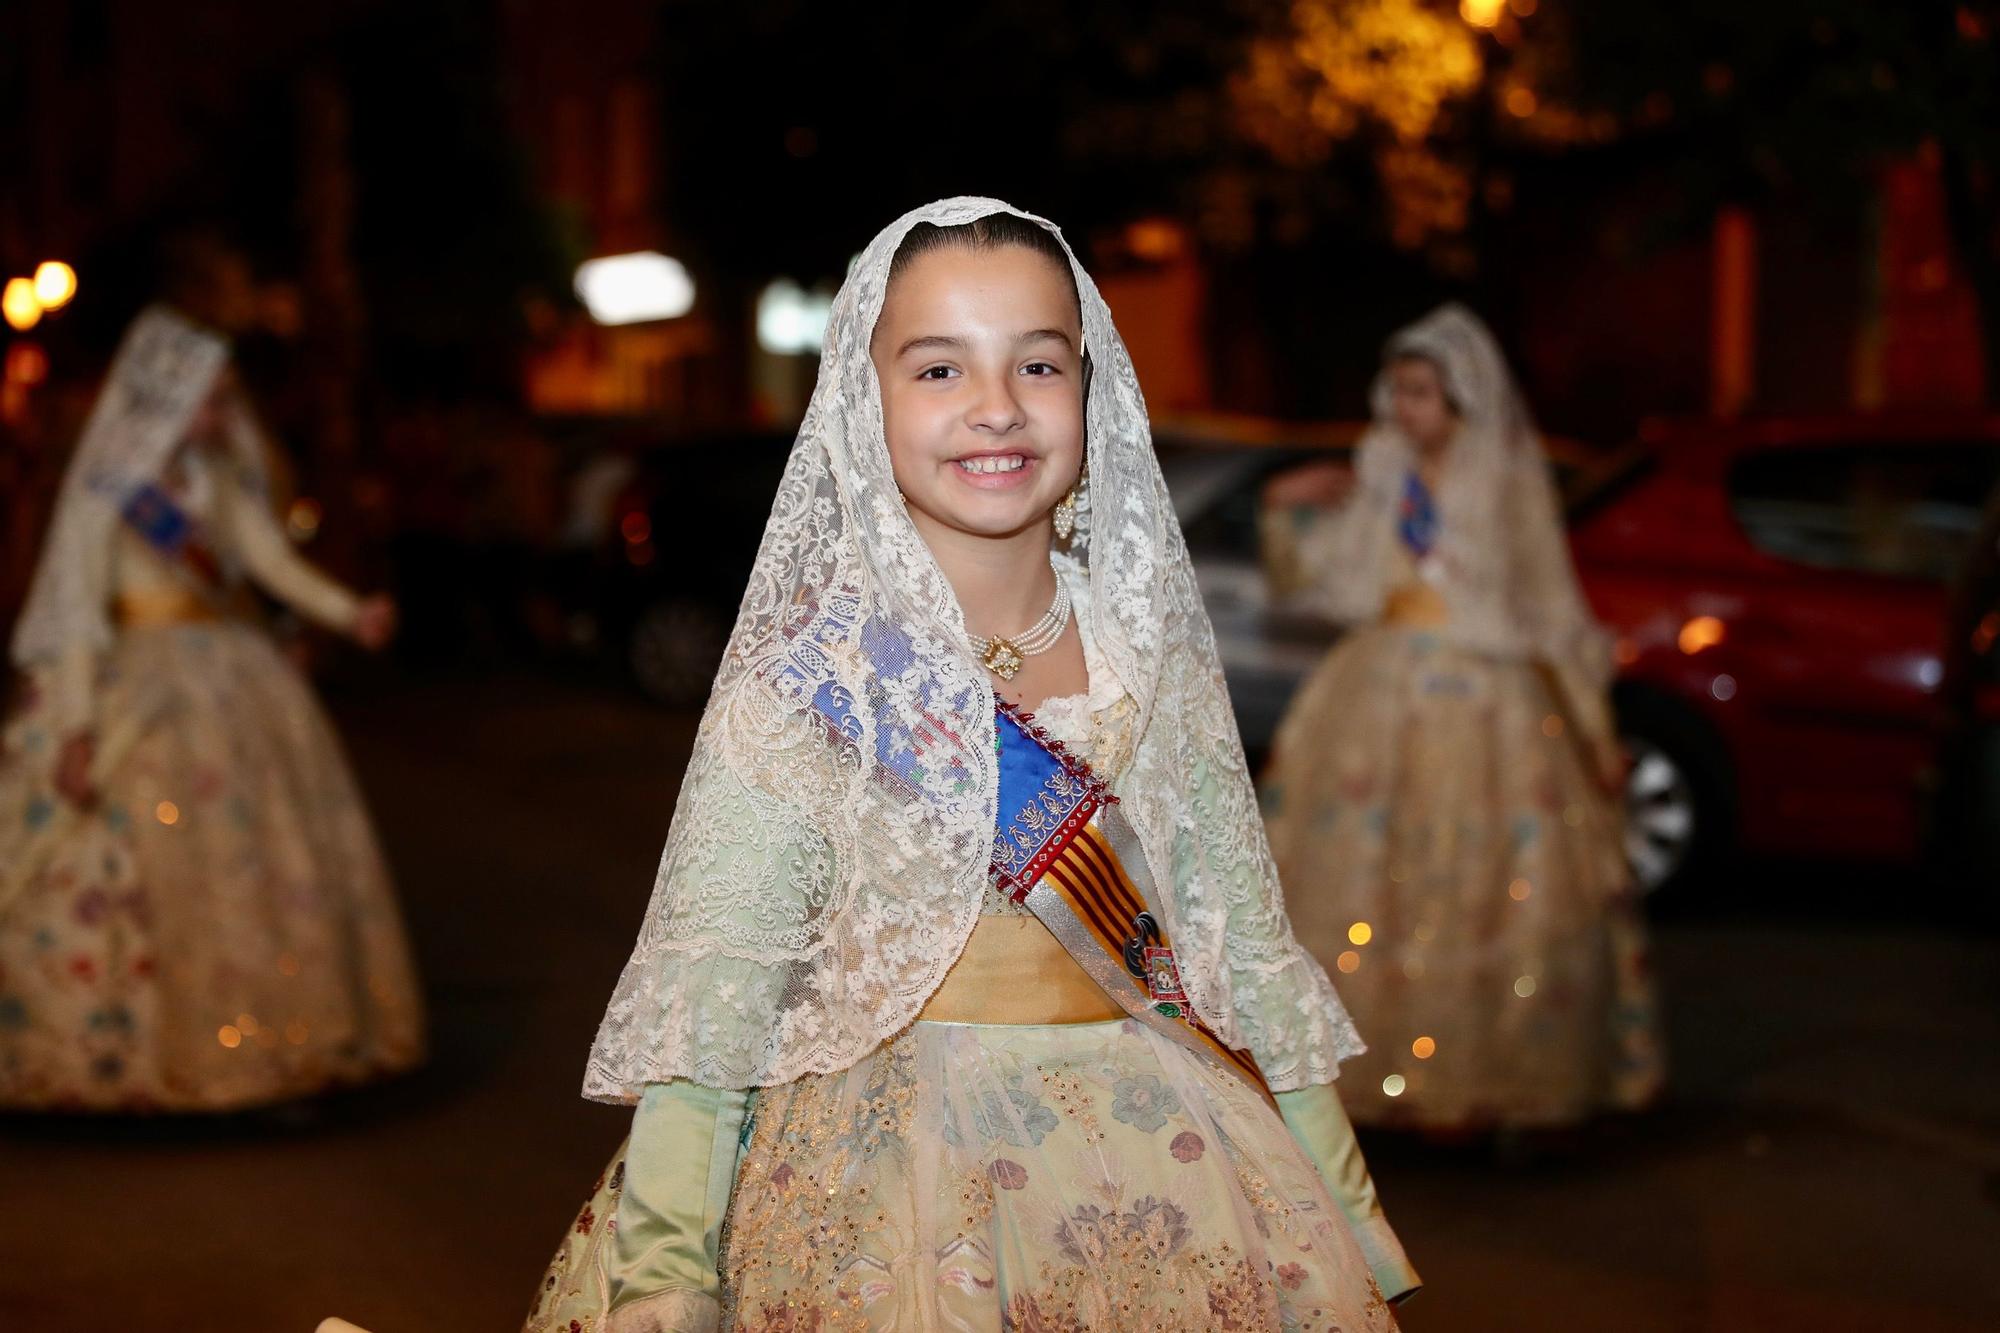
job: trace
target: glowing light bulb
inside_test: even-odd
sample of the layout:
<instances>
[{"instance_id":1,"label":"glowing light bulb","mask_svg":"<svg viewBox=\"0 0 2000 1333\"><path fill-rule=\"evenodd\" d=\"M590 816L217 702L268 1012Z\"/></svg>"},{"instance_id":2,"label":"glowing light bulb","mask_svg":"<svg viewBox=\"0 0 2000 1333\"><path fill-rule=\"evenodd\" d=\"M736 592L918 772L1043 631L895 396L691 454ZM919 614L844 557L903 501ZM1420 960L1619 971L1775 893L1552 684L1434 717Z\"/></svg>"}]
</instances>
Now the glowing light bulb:
<instances>
[{"instance_id":1,"label":"glowing light bulb","mask_svg":"<svg viewBox=\"0 0 2000 1333\"><path fill-rule=\"evenodd\" d=\"M1484 29L1492 29L1498 25L1507 7L1506 0L1461 0L1460 9L1461 17L1470 25Z\"/></svg>"},{"instance_id":2,"label":"glowing light bulb","mask_svg":"<svg viewBox=\"0 0 2000 1333\"><path fill-rule=\"evenodd\" d=\"M43 310L50 311L60 309L74 297L77 289L77 278L74 270L66 263L51 260L43 262L37 267L33 279L33 291Z\"/></svg>"},{"instance_id":3,"label":"glowing light bulb","mask_svg":"<svg viewBox=\"0 0 2000 1333\"><path fill-rule=\"evenodd\" d=\"M25 331L35 326L42 316L43 307L36 294L34 282L25 276L9 279L0 295L0 314L4 314L7 323L17 331Z\"/></svg>"}]
</instances>

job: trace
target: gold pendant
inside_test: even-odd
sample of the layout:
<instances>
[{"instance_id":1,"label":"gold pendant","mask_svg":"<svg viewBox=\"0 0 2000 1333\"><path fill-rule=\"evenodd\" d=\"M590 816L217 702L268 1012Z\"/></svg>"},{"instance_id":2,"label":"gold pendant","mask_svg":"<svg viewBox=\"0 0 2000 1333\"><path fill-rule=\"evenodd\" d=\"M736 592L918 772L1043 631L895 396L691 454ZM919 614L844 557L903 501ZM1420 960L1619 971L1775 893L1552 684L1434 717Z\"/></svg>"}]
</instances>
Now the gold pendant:
<instances>
[{"instance_id":1,"label":"gold pendant","mask_svg":"<svg viewBox=\"0 0 2000 1333\"><path fill-rule=\"evenodd\" d=\"M1000 637L989 638L981 660L987 669L1004 681L1012 681L1024 664L1025 658L1011 641Z\"/></svg>"}]
</instances>

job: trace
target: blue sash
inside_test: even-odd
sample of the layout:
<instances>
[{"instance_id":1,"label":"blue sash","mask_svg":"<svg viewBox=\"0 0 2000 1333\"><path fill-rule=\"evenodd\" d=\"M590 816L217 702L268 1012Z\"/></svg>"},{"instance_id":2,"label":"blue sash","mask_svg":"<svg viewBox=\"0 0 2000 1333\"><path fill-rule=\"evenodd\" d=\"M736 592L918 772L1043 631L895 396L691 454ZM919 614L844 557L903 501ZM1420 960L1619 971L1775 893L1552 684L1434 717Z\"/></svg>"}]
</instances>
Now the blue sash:
<instances>
[{"instance_id":1,"label":"blue sash","mask_svg":"<svg viewBox=\"0 0 2000 1333\"><path fill-rule=\"evenodd\" d=\"M218 583L221 577L220 564L204 540L197 524L170 493L156 483L149 482L137 487L127 498L120 509L121 519L164 558L189 568L209 584Z\"/></svg>"},{"instance_id":2,"label":"blue sash","mask_svg":"<svg viewBox=\"0 0 2000 1333\"><path fill-rule=\"evenodd\" d=\"M125 522L142 536L153 548L171 559L179 559L194 534L194 523L170 494L156 484L148 482L135 489L122 506L121 515Z\"/></svg>"},{"instance_id":3,"label":"blue sash","mask_svg":"<svg viewBox=\"0 0 2000 1333\"><path fill-rule=\"evenodd\" d=\"M996 713L996 743L999 774L998 810L991 872L999 889L1021 902L1039 879L1101 808L1114 801L1104 782L1068 754L1061 742L1036 737L1013 710L1003 709Z\"/></svg>"},{"instance_id":4,"label":"blue sash","mask_svg":"<svg viewBox=\"0 0 2000 1333\"><path fill-rule=\"evenodd\" d=\"M1156 910L1159 895L1138 840L1104 783L1025 715L1002 704L996 715L1000 797L992 873L996 884L1032 911L1080 966L1131 1016L1268 1097L1268 1089L1252 1054L1225 1043L1195 1010L1183 984L1172 943Z\"/></svg>"},{"instance_id":5,"label":"blue sash","mask_svg":"<svg viewBox=\"0 0 2000 1333\"><path fill-rule=\"evenodd\" d=\"M1433 494L1413 468L1406 475L1399 515L1399 535L1404 543L1419 560L1428 555L1437 542L1440 530L1440 519Z\"/></svg>"}]
</instances>

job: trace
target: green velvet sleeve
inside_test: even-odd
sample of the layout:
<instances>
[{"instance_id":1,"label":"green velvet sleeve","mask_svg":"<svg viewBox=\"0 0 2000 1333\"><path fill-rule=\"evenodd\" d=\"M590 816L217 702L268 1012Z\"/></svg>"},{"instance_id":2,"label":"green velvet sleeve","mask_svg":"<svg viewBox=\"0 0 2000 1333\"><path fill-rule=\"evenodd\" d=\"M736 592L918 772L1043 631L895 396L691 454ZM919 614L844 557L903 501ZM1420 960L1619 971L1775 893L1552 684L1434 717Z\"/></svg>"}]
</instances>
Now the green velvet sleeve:
<instances>
[{"instance_id":1,"label":"green velvet sleeve","mask_svg":"<svg viewBox=\"0 0 2000 1333\"><path fill-rule=\"evenodd\" d=\"M719 1248L722 1225L729 1207L751 1093L710 1088L678 1080L646 1086L636 1111L626 1156L610 1268L610 1333L708 1333L718 1327L720 1312Z\"/></svg>"},{"instance_id":2,"label":"green velvet sleeve","mask_svg":"<svg viewBox=\"0 0 2000 1333\"><path fill-rule=\"evenodd\" d=\"M1373 1181L1335 1087L1324 1084L1274 1094L1281 1115L1294 1137L1313 1160L1329 1190L1346 1215L1352 1231L1384 1297L1394 1303L1410 1296L1422 1283L1382 1211Z\"/></svg>"}]
</instances>

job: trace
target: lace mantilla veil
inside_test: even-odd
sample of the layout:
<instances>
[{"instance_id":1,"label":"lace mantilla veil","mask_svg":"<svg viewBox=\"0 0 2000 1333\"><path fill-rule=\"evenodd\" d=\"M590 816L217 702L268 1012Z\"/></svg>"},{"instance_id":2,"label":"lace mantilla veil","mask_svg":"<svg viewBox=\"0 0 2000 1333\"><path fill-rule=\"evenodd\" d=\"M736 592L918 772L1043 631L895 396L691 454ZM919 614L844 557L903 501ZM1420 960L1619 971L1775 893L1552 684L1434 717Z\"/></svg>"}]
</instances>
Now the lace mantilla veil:
<instances>
[{"instance_id":1,"label":"lace mantilla veil","mask_svg":"<svg viewBox=\"0 0 2000 1333\"><path fill-rule=\"evenodd\" d=\"M596 1038L583 1084L586 1097L632 1103L647 1083L684 1077L716 1088L768 1085L848 1067L911 1022L962 950L980 911L997 810L993 690L967 647L956 597L907 514L892 477L870 344L894 252L915 224L955 225L1014 209L993 199L953 198L910 212L879 234L855 263L833 306L816 387L783 475L735 626L696 738L643 927ZM1092 373L1086 414L1091 506L1072 548L1088 569L1087 613L1101 654L1140 708L1139 737L1130 769L1110 776L1146 852L1191 999L1225 1041L1252 1049L1276 1091L1329 1081L1361 1045L1323 970L1292 938L1209 625L1155 455L1137 379L1104 300L1072 255ZM833 699L847 729L835 735L815 701Z\"/></svg>"},{"instance_id":2,"label":"lace mantilla veil","mask_svg":"<svg viewBox=\"0 0 2000 1333\"><path fill-rule=\"evenodd\" d=\"M144 309L125 335L65 473L55 512L12 643L13 660L24 669L45 666L75 651L105 652L113 642L109 611L113 537L124 505L136 490L161 476L229 362L229 342L162 305ZM259 490L267 477L261 430L235 394L218 401L222 431L234 463Z\"/></svg>"},{"instance_id":3,"label":"lace mantilla veil","mask_svg":"<svg viewBox=\"0 0 2000 1333\"><path fill-rule=\"evenodd\" d=\"M1463 305L1448 303L1390 337L1385 358L1418 355L1435 364L1461 419L1436 498L1441 528L1429 573L1452 609L1449 637L1470 648L1508 658L1533 657L1550 663L1587 692L1602 693L1612 674L1610 644L1581 593L1569 555L1561 512L1539 433L1496 340L1483 322ZM1383 610L1389 553L1415 451L1394 423L1386 367L1371 390L1374 423L1356 450L1356 493L1338 517L1299 549L1325 613L1344 623L1370 622Z\"/></svg>"}]
</instances>

